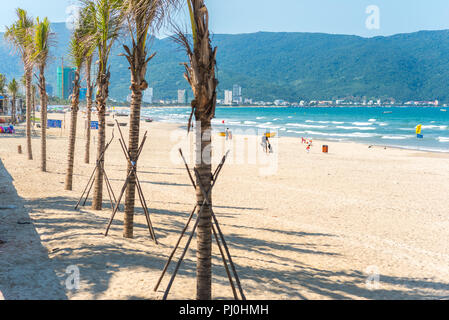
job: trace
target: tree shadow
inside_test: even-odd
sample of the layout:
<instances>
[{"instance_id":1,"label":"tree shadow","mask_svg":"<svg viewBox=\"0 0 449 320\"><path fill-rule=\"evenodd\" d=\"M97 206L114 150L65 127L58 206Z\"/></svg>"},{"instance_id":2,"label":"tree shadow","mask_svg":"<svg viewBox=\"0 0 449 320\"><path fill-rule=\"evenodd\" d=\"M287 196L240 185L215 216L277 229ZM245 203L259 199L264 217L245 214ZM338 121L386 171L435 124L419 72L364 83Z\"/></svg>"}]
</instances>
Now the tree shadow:
<instances>
[{"instance_id":1,"label":"tree shadow","mask_svg":"<svg viewBox=\"0 0 449 320\"><path fill-rule=\"evenodd\" d=\"M0 246L0 290L5 300L51 299L65 299L67 298L63 280L56 275L53 261L49 258L47 249L42 245L41 238L36 229L34 222L25 206L25 201L18 194L12 183L13 179L0 160L0 184L3 190L0 194L0 204L5 205L12 206L11 209L4 210L0 210L0 237L3 242Z\"/></svg>"},{"instance_id":2,"label":"tree shadow","mask_svg":"<svg viewBox=\"0 0 449 320\"><path fill-rule=\"evenodd\" d=\"M12 184L12 178L0 162L0 206L8 198L8 205L15 205L18 209L0 210L0 239L7 242L0 245L0 290L6 299L67 299L70 294L64 286L66 268L71 265L77 266L80 271L82 288L89 298L101 299L104 293L117 285L117 277L121 275L120 281L126 281L126 274L142 269L142 278L154 280L159 276L176 241L193 207L185 203L186 211L179 211L151 208L151 200L149 204L156 235L161 243L157 248L150 242L147 226L143 223L135 223L137 237L130 242L121 238L123 212L118 213L109 237L103 237L110 211L97 213L85 208L76 211L74 207L78 199L67 197L54 197L25 200L19 197ZM273 225L268 228L237 225L239 221L221 224L247 298L252 299L251 293L259 297L268 296L283 299L305 299L309 297L317 297L327 299L435 299L435 291L449 294L449 283L420 278L380 275L380 288L371 291L366 285L367 275L358 270L335 268L331 259L340 257L332 245L333 234L283 230ZM213 251L213 285L230 286L216 246ZM196 246L192 243L188 256L193 257L184 260L178 276L194 281L196 268L194 256ZM329 267L316 267L306 261L309 256L329 259ZM217 209L262 210L261 208L246 208L219 205ZM17 225L17 219L30 219L30 211L33 217L31 225ZM169 269L163 284L167 282L178 260L175 258ZM231 290L227 297L221 290L215 299L232 299ZM127 294L126 299L143 299L140 294ZM218 217L237 217L216 211ZM238 228L243 231L226 232L227 227ZM143 215L143 209L137 206L136 215ZM184 239L189 236L193 222ZM280 235L289 236L285 241ZM383 289L382 284L388 285L388 289ZM179 257L182 245L175 257Z\"/></svg>"}]
</instances>

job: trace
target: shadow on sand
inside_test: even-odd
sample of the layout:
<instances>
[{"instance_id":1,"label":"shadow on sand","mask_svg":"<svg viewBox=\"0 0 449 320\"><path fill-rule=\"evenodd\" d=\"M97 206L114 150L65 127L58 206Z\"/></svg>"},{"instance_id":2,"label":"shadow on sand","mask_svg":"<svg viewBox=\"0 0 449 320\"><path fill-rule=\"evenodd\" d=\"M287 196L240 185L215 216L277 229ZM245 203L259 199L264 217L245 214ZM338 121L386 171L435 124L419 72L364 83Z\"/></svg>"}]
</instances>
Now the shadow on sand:
<instances>
[{"instance_id":1,"label":"shadow on sand","mask_svg":"<svg viewBox=\"0 0 449 320\"><path fill-rule=\"evenodd\" d=\"M95 300L111 287L114 276L118 273L139 269L146 270L141 277L150 272L154 278L158 277L168 257L173 239L177 238L188 216L188 212L149 209L157 218L158 224L154 225L157 236L161 243L160 248L150 247L149 235L139 236L132 240L122 240L119 231L122 224L122 217L118 218L113 227L114 236L103 237L109 215L97 215L85 209L74 211L77 199L68 197L56 197L25 201L18 196L13 186L11 177L0 162L0 205L15 205L18 209L0 210L0 240L6 241L0 247L0 289L5 299L66 299L68 295L65 286L65 270L69 265L79 266L84 291ZM308 254L326 257L338 257L329 244L324 251L312 240L324 237L331 243L332 234L296 232L272 228L256 228L242 226L250 236L226 232L228 225L222 225L244 289L248 291L258 290L260 298L262 285L267 296L280 298L303 299L312 295L327 299L346 299L353 297L372 299L426 299L437 298L428 294L426 290L447 291L449 284L417 278L381 276L381 283L392 285L397 289L382 290L369 290L365 284L367 277L363 272L355 270L334 271L316 268L305 263ZM228 281L216 248L214 248L214 283L228 286ZM194 244L189 259L183 262L179 275L193 279L195 275ZM279 233L291 235L295 241L284 242L275 240ZM258 233L271 233L269 240L259 238ZM134 228L147 230L147 225L136 223ZM128 299L142 299L137 294L129 293ZM31 224L16 224L19 219L31 221ZM231 299L230 289L228 296L214 296L218 299ZM64 213L57 216L44 213L54 211ZM220 206L217 210L235 209L235 207ZM238 208L248 210L262 210L258 208ZM299 253L304 259L292 258ZM33 212L33 222L28 212ZM172 263L168 277L174 268ZM216 212L222 217L225 212ZM234 225L239 225L236 218ZM139 208L137 214L142 215ZM251 293L246 298L251 299Z\"/></svg>"},{"instance_id":2,"label":"shadow on sand","mask_svg":"<svg viewBox=\"0 0 449 320\"><path fill-rule=\"evenodd\" d=\"M10 300L21 299L63 299L67 298L63 279L57 277L52 260L49 258L47 249L42 245L40 237L25 205L25 201L19 197L12 183L13 180L0 160L0 208L0 247L0 291L4 299Z\"/></svg>"}]
</instances>

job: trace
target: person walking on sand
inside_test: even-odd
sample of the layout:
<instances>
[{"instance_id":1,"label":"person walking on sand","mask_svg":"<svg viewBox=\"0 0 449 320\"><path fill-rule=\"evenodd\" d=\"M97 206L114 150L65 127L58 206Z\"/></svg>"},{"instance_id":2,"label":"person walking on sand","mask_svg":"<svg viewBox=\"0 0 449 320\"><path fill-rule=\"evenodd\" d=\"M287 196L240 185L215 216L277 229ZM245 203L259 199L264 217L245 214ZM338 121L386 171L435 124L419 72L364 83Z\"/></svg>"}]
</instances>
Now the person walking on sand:
<instances>
[{"instance_id":1,"label":"person walking on sand","mask_svg":"<svg viewBox=\"0 0 449 320\"><path fill-rule=\"evenodd\" d=\"M263 134L262 139L261 145L265 153L267 153L268 143L268 139L266 135L264 135Z\"/></svg>"},{"instance_id":2,"label":"person walking on sand","mask_svg":"<svg viewBox=\"0 0 449 320\"><path fill-rule=\"evenodd\" d=\"M267 153L273 153L273 149L271 144L267 136Z\"/></svg>"},{"instance_id":3,"label":"person walking on sand","mask_svg":"<svg viewBox=\"0 0 449 320\"><path fill-rule=\"evenodd\" d=\"M225 134L226 136L226 140L231 140L232 138L231 132L230 132L229 128L226 128Z\"/></svg>"}]
</instances>

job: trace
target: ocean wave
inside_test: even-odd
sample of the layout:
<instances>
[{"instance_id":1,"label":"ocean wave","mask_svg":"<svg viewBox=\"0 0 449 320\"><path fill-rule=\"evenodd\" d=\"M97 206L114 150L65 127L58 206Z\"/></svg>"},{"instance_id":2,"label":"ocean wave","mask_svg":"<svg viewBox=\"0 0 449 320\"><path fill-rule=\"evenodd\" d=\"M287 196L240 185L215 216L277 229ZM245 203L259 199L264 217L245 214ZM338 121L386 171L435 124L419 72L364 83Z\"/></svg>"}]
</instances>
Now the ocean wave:
<instances>
[{"instance_id":1,"label":"ocean wave","mask_svg":"<svg viewBox=\"0 0 449 320\"><path fill-rule=\"evenodd\" d=\"M439 137L437 140L442 143L449 143L449 137Z\"/></svg>"},{"instance_id":2,"label":"ocean wave","mask_svg":"<svg viewBox=\"0 0 449 320\"><path fill-rule=\"evenodd\" d=\"M290 126L304 128L325 128L328 126L318 125L310 125L294 123L287 123L287 126Z\"/></svg>"},{"instance_id":3,"label":"ocean wave","mask_svg":"<svg viewBox=\"0 0 449 320\"><path fill-rule=\"evenodd\" d=\"M423 124L422 129L437 129L437 128L441 130L445 130L449 127L446 125L424 125Z\"/></svg>"},{"instance_id":4,"label":"ocean wave","mask_svg":"<svg viewBox=\"0 0 449 320\"><path fill-rule=\"evenodd\" d=\"M343 126L338 126L335 128L346 130L376 130L376 128L372 127L359 127Z\"/></svg>"},{"instance_id":5,"label":"ocean wave","mask_svg":"<svg viewBox=\"0 0 449 320\"><path fill-rule=\"evenodd\" d=\"M250 125L257 124L257 122L251 121L244 121L244 124Z\"/></svg>"},{"instance_id":6,"label":"ocean wave","mask_svg":"<svg viewBox=\"0 0 449 320\"><path fill-rule=\"evenodd\" d=\"M278 126L274 125L275 126L271 125L259 124L261 125L257 125L258 128L267 129L279 129L282 127Z\"/></svg>"},{"instance_id":7,"label":"ocean wave","mask_svg":"<svg viewBox=\"0 0 449 320\"><path fill-rule=\"evenodd\" d=\"M411 138L410 136L382 136L382 139L391 140L403 140Z\"/></svg>"},{"instance_id":8,"label":"ocean wave","mask_svg":"<svg viewBox=\"0 0 449 320\"><path fill-rule=\"evenodd\" d=\"M314 131L306 131L306 133L312 135L316 135L330 137L345 137L352 138L350 137L363 138L368 138L377 136L377 134L372 134L359 132L344 134L333 133L329 133Z\"/></svg>"},{"instance_id":9,"label":"ocean wave","mask_svg":"<svg viewBox=\"0 0 449 320\"><path fill-rule=\"evenodd\" d=\"M345 122L332 121L331 123L334 124L344 124Z\"/></svg>"},{"instance_id":10,"label":"ocean wave","mask_svg":"<svg viewBox=\"0 0 449 320\"><path fill-rule=\"evenodd\" d=\"M375 122L378 120L376 119L370 119L367 121L371 122Z\"/></svg>"},{"instance_id":11,"label":"ocean wave","mask_svg":"<svg viewBox=\"0 0 449 320\"><path fill-rule=\"evenodd\" d=\"M373 124L372 122L353 122L352 124L356 126L369 126Z\"/></svg>"},{"instance_id":12,"label":"ocean wave","mask_svg":"<svg viewBox=\"0 0 449 320\"><path fill-rule=\"evenodd\" d=\"M301 131L287 130L288 133L295 133L300 134L304 134L307 132Z\"/></svg>"}]
</instances>

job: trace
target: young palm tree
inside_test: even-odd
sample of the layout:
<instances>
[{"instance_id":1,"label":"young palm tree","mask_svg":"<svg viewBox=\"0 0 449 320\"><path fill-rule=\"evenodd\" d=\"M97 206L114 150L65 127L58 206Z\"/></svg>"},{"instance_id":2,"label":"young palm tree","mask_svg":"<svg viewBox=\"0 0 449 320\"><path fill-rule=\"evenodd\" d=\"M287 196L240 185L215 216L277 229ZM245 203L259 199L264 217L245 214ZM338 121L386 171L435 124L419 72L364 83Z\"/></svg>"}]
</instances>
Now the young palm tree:
<instances>
[{"instance_id":1,"label":"young palm tree","mask_svg":"<svg viewBox=\"0 0 449 320\"><path fill-rule=\"evenodd\" d=\"M34 25L33 20L27 13L25 10L18 8L16 12L18 20L10 26L6 28L5 37L9 42L13 44L16 49L21 54L21 58L24 65L26 88L26 127L27 149L28 159L33 160L32 152L31 135L31 118L32 96L31 86L33 67L29 62L33 49L32 42L33 44L33 29Z\"/></svg>"},{"instance_id":2,"label":"young palm tree","mask_svg":"<svg viewBox=\"0 0 449 320\"><path fill-rule=\"evenodd\" d=\"M5 87L7 83L6 75L0 74L0 94L4 97L3 104L4 112L7 113L8 101L6 93Z\"/></svg>"},{"instance_id":3,"label":"young palm tree","mask_svg":"<svg viewBox=\"0 0 449 320\"><path fill-rule=\"evenodd\" d=\"M39 77L38 86L40 95L41 115L41 170L46 173L47 163L46 140L47 118L47 98L46 85L45 70L49 58L50 38L51 37L50 22L46 17L42 22L38 17L35 25L34 44L34 50L31 60L33 64L36 64L39 70Z\"/></svg>"},{"instance_id":4,"label":"young palm tree","mask_svg":"<svg viewBox=\"0 0 449 320\"><path fill-rule=\"evenodd\" d=\"M191 104L192 112L188 126L190 130L191 120L194 115L197 122L196 129L196 167L200 178L197 182L197 192L198 214L201 210L200 222L198 226L197 241L197 300L210 300L212 296L211 287L212 270L211 265L212 239L211 231L212 223L211 206L213 198L209 194L208 205L201 209L204 199L203 195L199 187L200 183L208 190L212 183L211 160L212 156L211 141L211 119L215 117L216 99L216 90L218 83L215 74L217 48L212 49L208 27L209 19L208 11L203 0L187 0L191 21L193 41L193 49L186 35L178 30L177 35L173 38L186 49L190 62L185 64L186 71L185 76L194 93L194 99Z\"/></svg>"},{"instance_id":5,"label":"young palm tree","mask_svg":"<svg viewBox=\"0 0 449 320\"><path fill-rule=\"evenodd\" d=\"M70 54L76 69L75 68L75 73L73 91L71 97L71 121L68 154L68 165L66 174L65 187L66 190L72 190L73 180L73 174L74 158L76 138L77 120L79 107L80 85L80 71L85 60L88 49L83 43L83 39L85 35L85 31L80 27L74 31L70 45Z\"/></svg>"},{"instance_id":6,"label":"young palm tree","mask_svg":"<svg viewBox=\"0 0 449 320\"><path fill-rule=\"evenodd\" d=\"M142 98L143 92L148 88L148 84L145 78L148 64L155 54L148 56L149 32L159 27L162 20L170 5L175 4L176 1L171 0L124 0L123 9L127 22L129 32L132 42L132 47L124 46L126 54L124 54L130 65L131 79L131 84L130 88L131 92L130 124L129 137L129 149L132 163L136 161L139 144L140 121ZM133 226L135 199L136 177L134 173L130 178L126 191L125 202L124 238L133 238ZM128 174L132 168L128 163Z\"/></svg>"},{"instance_id":7,"label":"young palm tree","mask_svg":"<svg viewBox=\"0 0 449 320\"><path fill-rule=\"evenodd\" d=\"M15 124L16 122L16 98L19 88L19 86L16 80L15 79L11 79L13 80L8 84L8 90L12 97L11 112L12 123Z\"/></svg>"},{"instance_id":8,"label":"young palm tree","mask_svg":"<svg viewBox=\"0 0 449 320\"><path fill-rule=\"evenodd\" d=\"M109 58L113 44L118 37L122 24L123 19L122 10L122 4L123 0L91 0L84 1L85 5L86 22L89 32L89 37L88 45L94 44L97 50L98 58L98 68L96 84L97 86L96 101L96 105L98 113L99 126L97 144L97 160L99 160L105 149L105 143L106 125L105 120L106 104L109 94L109 82L110 78L109 63ZM92 209L97 210L102 210L103 188L103 170L96 170L95 183ZM100 165L104 166L104 157Z\"/></svg>"},{"instance_id":9,"label":"young palm tree","mask_svg":"<svg viewBox=\"0 0 449 320\"><path fill-rule=\"evenodd\" d=\"M85 71L86 69L86 82L87 88L86 97L87 119L86 137L85 154L85 158L84 160L86 164L90 164L90 150L91 134L91 130L92 106L92 95L93 87L91 79L91 69L93 56L92 54L86 57Z\"/></svg>"}]
</instances>

